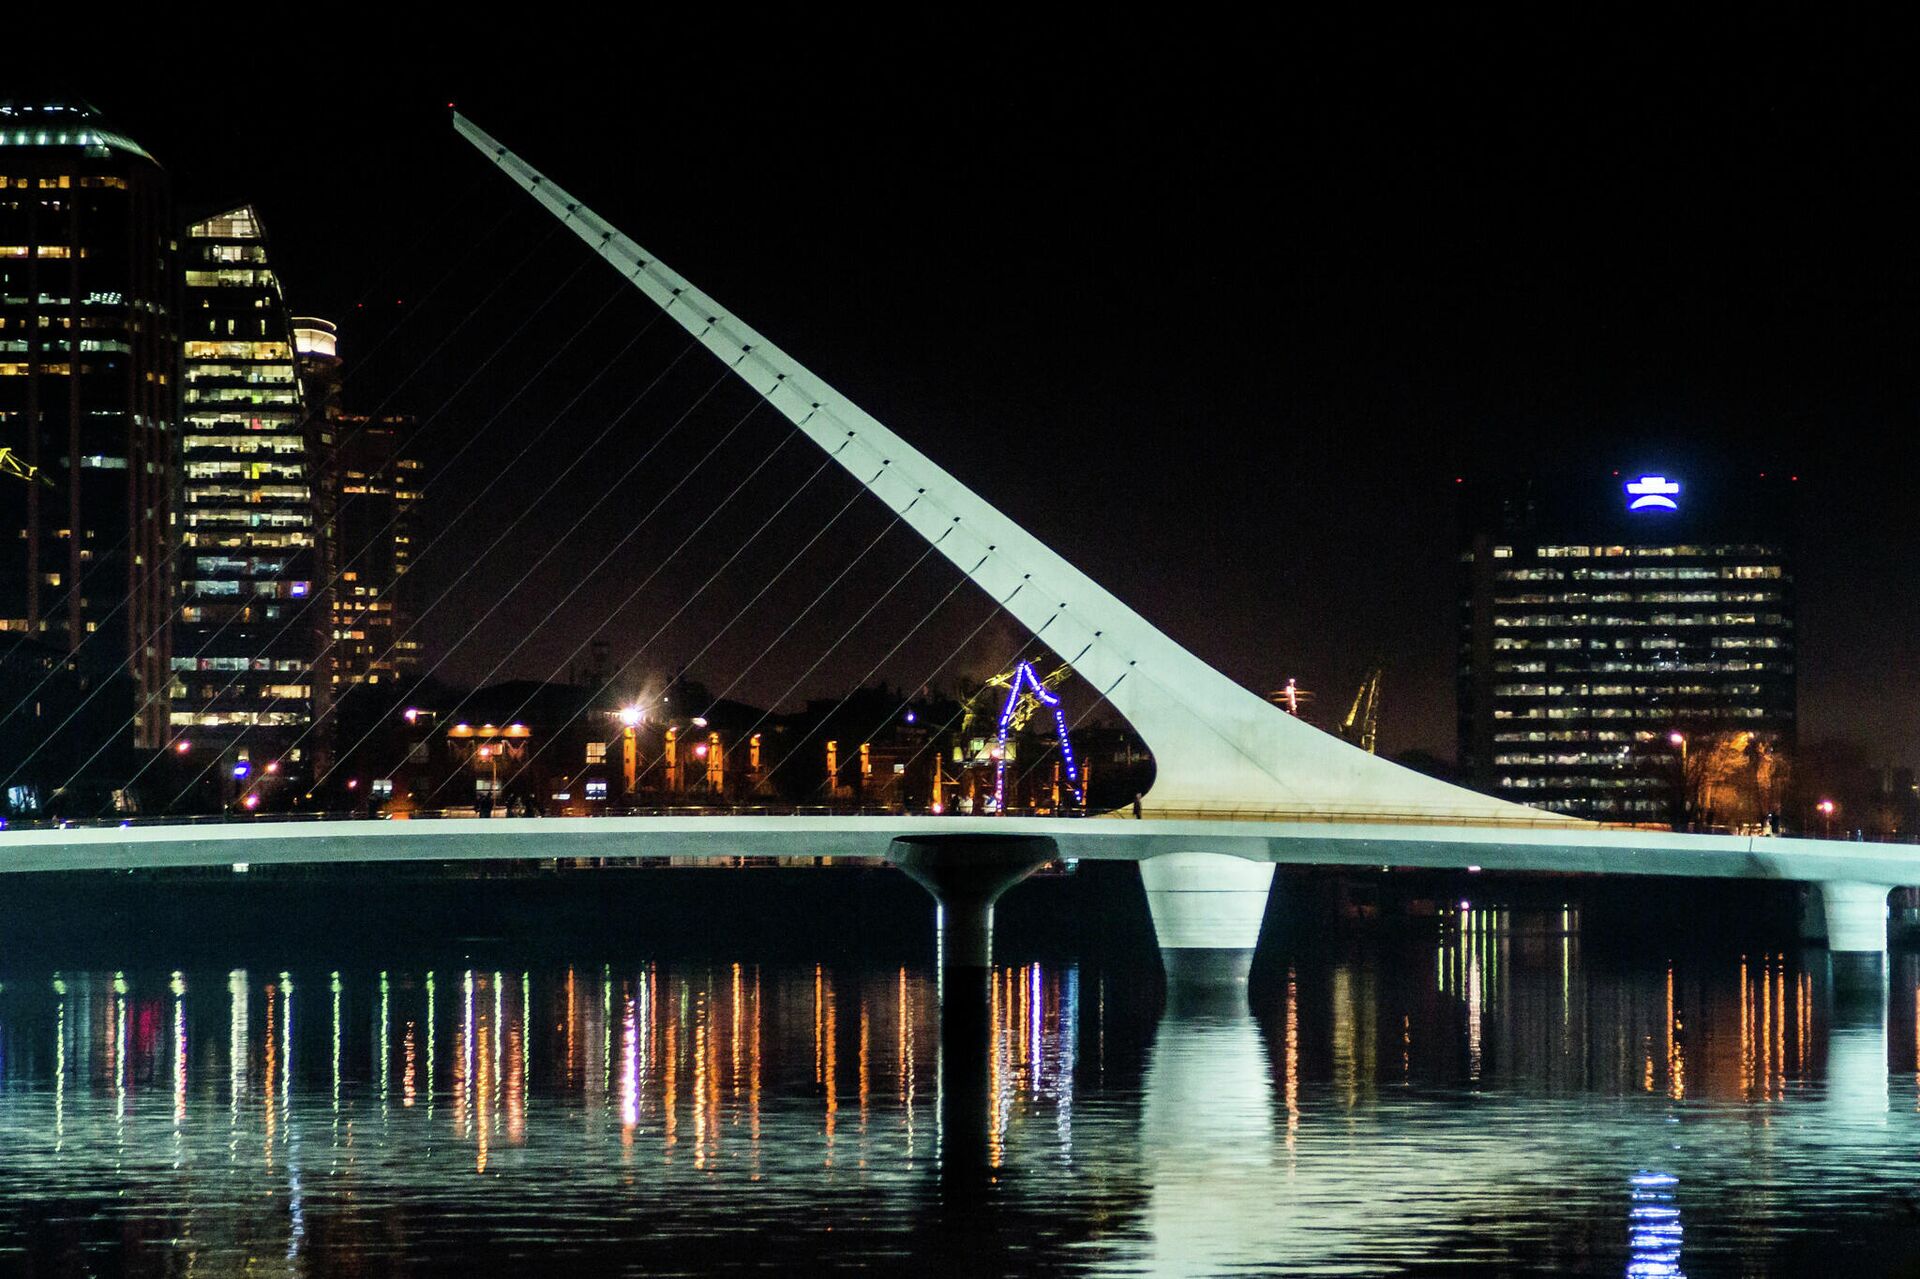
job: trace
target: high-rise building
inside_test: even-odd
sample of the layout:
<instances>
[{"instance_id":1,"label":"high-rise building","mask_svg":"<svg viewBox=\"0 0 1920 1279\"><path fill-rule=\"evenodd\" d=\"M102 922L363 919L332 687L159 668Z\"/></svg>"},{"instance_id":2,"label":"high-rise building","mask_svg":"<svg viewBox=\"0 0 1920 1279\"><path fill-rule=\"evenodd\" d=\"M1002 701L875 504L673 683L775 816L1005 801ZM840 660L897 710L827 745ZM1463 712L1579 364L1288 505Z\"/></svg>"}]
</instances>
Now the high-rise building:
<instances>
[{"instance_id":1,"label":"high-rise building","mask_svg":"<svg viewBox=\"0 0 1920 1279\"><path fill-rule=\"evenodd\" d=\"M189 225L183 243L182 325L185 389L183 409L180 520L179 615L175 633L172 723L199 750L268 760L291 748L288 771L297 777L312 745L292 745L314 720L315 663L326 612L315 605L320 588L312 427L297 369L291 320L271 262L267 237L255 210L243 204Z\"/></svg>"},{"instance_id":2,"label":"high-rise building","mask_svg":"<svg viewBox=\"0 0 1920 1279\"><path fill-rule=\"evenodd\" d=\"M0 102L0 446L40 472L40 482L0 476L0 630L16 632L65 655L67 673L90 691L84 714L62 730L72 740L121 748L98 756L102 768L120 771L118 756L165 740L172 544L169 530L178 362L169 185L164 171L139 144L112 129L94 108L81 102ZM17 718L5 732L28 732Z\"/></svg>"},{"instance_id":3,"label":"high-rise building","mask_svg":"<svg viewBox=\"0 0 1920 1279\"><path fill-rule=\"evenodd\" d=\"M1519 802L1594 819L1692 825L1762 825L1779 810L1797 722L1791 477L1628 473L1573 479L1464 487L1458 741L1462 769L1477 788Z\"/></svg>"},{"instance_id":4,"label":"high-rise building","mask_svg":"<svg viewBox=\"0 0 1920 1279\"><path fill-rule=\"evenodd\" d=\"M316 443L326 461L320 499L329 590L328 656L323 668L328 692L343 692L355 685L391 683L419 668L420 643L406 634L409 621L404 579L412 563L413 513L424 480L421 463L408 455L417 419L407 414L358 415L341 410L342 373L335 326L322 319L296 318L294 330L303 375L323 426Z\"/></svg>"},{"instance_id":5,"label":"high-rise building","mask_svg":"<svg viewBox=\"0 0 1920 1279\"><path fill-rule=\"evenodd\" d=\"M416 421L411 415L387 414L375 417L344 414L334 462L338 573L332 625L335 642L330 678L338 685L391 682L419 669L420 641L406 634L410 620L405 579L413 559L413 516L423 483L422 464L408 454Z\"/></svg>"},{"instance_id":6,"label":"high-rise building","mask_svg":"<svg viewBox=\"0 0 1920 1279\"><path fill-rule=\"evenodd\" d=\"M334 487L330 470L342 409L343 375L337 347L337 325L316 317L295 316L290 319L297 369L306 410L306 454L312 479L315 547L312 569L315 586L312 604L320 632L311 682L314 725L303 748L311 755L311 774L323 774L331 765L338 724L332 713L335 700L330 672L333 652L329 629L336 578L334 551Z\"/></svg>"}]
</instances>

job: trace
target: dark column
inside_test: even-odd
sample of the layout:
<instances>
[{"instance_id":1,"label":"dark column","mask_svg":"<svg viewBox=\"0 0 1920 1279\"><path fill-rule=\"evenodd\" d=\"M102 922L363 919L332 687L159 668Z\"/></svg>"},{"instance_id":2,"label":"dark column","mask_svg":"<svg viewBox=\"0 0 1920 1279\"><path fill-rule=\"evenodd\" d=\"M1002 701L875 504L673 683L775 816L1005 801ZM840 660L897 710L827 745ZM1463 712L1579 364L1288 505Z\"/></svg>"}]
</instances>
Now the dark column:
<instances>
[{"instance_id":1,"label":"dark column","mask_svg":"<svg viewBox=\"0 0 1920 1279\"><path fill-rule=\"evenodd\" d=\"M1054 839L1042 836L963 836L905 836L893 840L887 858L930 892L937 904L937 960L942 978L965 972L985 973L992 964L992 928L994 904L1003 893L1058 855Z\"/></svg>"},{"instance_id":2,"label":"dark column","mask_svg":"<svg viewBox=\"0 0 1920 1279\"><path fill-rule=\"evenodd\" d=\"M937 904L937 954L940 1007L940 1051L939 1058L940 1144L943 1173L951 1178L988 1166L988 1088L990 1031L989 1008L994 904L1004 892L1056 857L1057 848L1052 838L1017 836L915 836L894 839L887 858L930 892Z\"/></svg>"},{"instance_id":3,"label":"dark column","mask_svg":"<svg viewBox=\"0 0 1920 1279\"><path fill-rule=\"evenodd\" d=\"M1843 881L1827 881L1817 885L1824 916L1835 997L1869 1004L1885 1001L1886 978L1888 899L1891 889L1888 885Z\"/></svg>"}]
</instances>

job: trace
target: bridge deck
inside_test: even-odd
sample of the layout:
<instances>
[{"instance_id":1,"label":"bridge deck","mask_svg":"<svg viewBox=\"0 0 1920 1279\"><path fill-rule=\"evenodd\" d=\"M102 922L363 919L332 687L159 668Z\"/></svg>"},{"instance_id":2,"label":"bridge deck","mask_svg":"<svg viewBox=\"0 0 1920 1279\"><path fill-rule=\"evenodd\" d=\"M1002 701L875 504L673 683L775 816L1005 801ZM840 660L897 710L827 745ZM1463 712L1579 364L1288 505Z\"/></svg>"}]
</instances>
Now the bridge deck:
<instances>
[{"instance_id":1,"label":"bridge deck","mask_svg":"<svg viewBox=\"0 0 1920 1279\"><path fill-rule=\"evenodd\" d=\"M1920 847L1810 839L1703 835L1586 826L1478 827L1470 825L1290 820L1205 820L773 815L769 816L651 816L590 818L280 821L2 831L0 835L0 872L43 872L257 864L346 864L375 862L660 857L688 860L729 856L881 856L898 834L1047 835L1066 859L1139 860L1174 852L1210 852L1284 864L1377 866L1822 881L1849 880L1889 885L1920 883Z\"/></svg>"}]
</instances>

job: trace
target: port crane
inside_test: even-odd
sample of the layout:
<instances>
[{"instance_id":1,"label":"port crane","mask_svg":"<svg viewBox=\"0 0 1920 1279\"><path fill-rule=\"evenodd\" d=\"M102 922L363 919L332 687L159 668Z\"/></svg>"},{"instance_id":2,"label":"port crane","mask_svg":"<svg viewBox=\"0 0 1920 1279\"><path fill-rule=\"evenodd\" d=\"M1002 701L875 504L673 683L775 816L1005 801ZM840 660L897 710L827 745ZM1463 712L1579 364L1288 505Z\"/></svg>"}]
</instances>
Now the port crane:
<instances>
[{"instance_id":1,"label":"port crane","mask_svg":"<svg viewBox=\"0 0 1920 1279\"><path fill-rule=\"evenodd\" d=\"M0 474L11 476L29 483L38 482L52 487L52 481L42 474L39 467L22 462L12 448L0 447Z\"/></svg>"},{"instance_id":2,"label":"port crane","mask_svg":"<svg viewBox=\"0 0 1920 1279\"><path fill-rule=\"evenodd\" d=\"M1352 703L1339 728L1339 736L1372 755L1376 751L1383 669L1376 665L1370 671L1356 693Z\"/></svg>"},{"instance_id":3,"label":"port crane","mask_svg":"<svg viewBox=\"0 0 1920 1279\"><path fill-rule=\"evenodd\" d=\"M1024 732L1030 719L1044 705L1035 688L1050 693L1064 685L1072 674L1072 666L1062 663L1043 676L1033 678L1031 663L1022 663L1011 670L989 677L966 701L962 725L962 735L970 732L977 721L993 713L994 702L1001 700L992 696L994 689L1012 697L1018 684L1018 692L1005 728L1013 734ZM1022 666L1027 667L1028 675L1022 678Z\"/></svg>"},{"instance_id":4,"label":"port crane","mask_svg":"<svg viewBox=\"0 0 1920 1279\"><path fill-rule=\"evenodd\" d=\"M1383 668L1377 665L1371 668L1355 694L1349 709L1335 730L1336 735L1371 754L1376 753ZM1312 691L1299 687L1293 678L1289 678L1284 687L1268 694L1267 700L1297 717L1314 698Z\"/></svg>"}]
</instances>

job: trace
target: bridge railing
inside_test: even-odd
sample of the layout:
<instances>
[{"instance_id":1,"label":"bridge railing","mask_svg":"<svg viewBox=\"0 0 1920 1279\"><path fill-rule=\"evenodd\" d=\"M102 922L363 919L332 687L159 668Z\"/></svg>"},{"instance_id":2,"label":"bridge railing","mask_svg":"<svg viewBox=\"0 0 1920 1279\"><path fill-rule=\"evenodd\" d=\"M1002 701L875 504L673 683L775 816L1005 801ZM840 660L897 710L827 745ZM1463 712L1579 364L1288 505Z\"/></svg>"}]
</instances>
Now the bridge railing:
<instances>
[{"instance_id":1,"label":"bridge railing","mask_svg":"<svg viewBox=\"0 0 1920 1279\"><path fill-rule=\"evenodd\" d=\"M1138 819L1150 821L1214 821L1256 823L1326 823L1473 828L1565 830L1671 830L1666 824L1586 822L1551 813L1489 816L1482 812L1423 809L1391 810L1341 806L1303 808L1215 805L1187 807L1144 807ZM94 819L0 819L0 831L127 828L240 826L264 823L318 823L357 820L429 821L480 817L472 806L371 812L363 807L355 809L185 815L131 815ZM839 804L800 804L714 805L687 804L648 806L596 806L592 817L927 817L897 807ZM1871 834L1862 831L1792 832L1797 838L1826 838L1840 841L1912 844L1920 841L1915 833ZM1131 808L1103 813L1007 813L1008 818L1046 816L1065 821L1085 816L1133 820ZM520 821L540 814L510 815L498 809L488 816L493 820ZM1691 833L1732 834L1752 833L1716 828Z\"/></svg>"},{"instance_id":2,"label":"bridge railing","mask_svg":"<svg viewBox=\"0 0 1920 1279\"><path fill-rule=\"evenodd\" d=\"M1277 822L1319 823L1324 822L1405 825L1580 829L1599 828L1624 829L1670 829L1664 825L1594 822L1544 811L1531 815L1489 815L1481 810L1385 809L1362 806L1325 805L1303 808L1265 806L1207 805L1188 807L1145 806L1139 815L1142 820ZM1131 811L1120 811L1109 816L1131 817Z\"/></svg>"},{"instance_id":3,"label":"bridge railing","mask_svg":"<svg viewBox=\"0 0 1920 1279\"><path fill-rule=\"evenodd\" d=\"M110 829L192 826L244 826L265 823L315 823L365 820L420 821L480 818L474 806L369 812L365 808L210 814L133 814L99 818L0 818L0 830ZM640 807L598 806L592 817L820 816L905 816L901 809L867 805L677 805ZM495 820L523 820L523 816L496 810L487 816ZM523 815L538 818L548 815L536 813Z\"/></svg>"}]
</instances>

